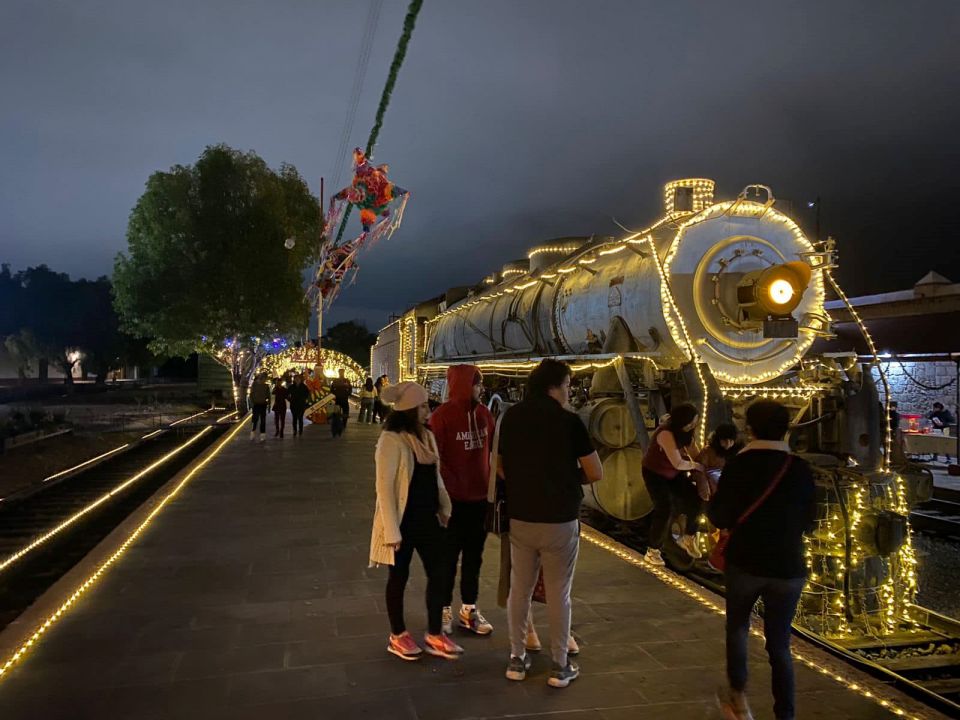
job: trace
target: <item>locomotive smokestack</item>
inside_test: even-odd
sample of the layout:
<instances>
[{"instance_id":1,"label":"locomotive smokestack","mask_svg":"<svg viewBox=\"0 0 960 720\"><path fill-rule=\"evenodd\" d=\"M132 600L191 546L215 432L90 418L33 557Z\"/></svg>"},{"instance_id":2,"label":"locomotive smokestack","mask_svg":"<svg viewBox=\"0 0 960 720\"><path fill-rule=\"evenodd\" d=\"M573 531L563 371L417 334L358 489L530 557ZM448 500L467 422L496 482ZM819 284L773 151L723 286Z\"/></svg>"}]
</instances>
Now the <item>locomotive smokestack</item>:
<instances>
[{"instance_id":1,"label":"locomotive smokestack","mask_svg":"<svg viewBox=\"0 0 960 720\"><path fill-rule=\"evenodd\" d=\"M713 204L713 199L715 184L713 180L701 178L688 178L671 181L664 186L664 197L665 209L668 216L677 214L698 213Z\"/></svg>"}]
</instances>

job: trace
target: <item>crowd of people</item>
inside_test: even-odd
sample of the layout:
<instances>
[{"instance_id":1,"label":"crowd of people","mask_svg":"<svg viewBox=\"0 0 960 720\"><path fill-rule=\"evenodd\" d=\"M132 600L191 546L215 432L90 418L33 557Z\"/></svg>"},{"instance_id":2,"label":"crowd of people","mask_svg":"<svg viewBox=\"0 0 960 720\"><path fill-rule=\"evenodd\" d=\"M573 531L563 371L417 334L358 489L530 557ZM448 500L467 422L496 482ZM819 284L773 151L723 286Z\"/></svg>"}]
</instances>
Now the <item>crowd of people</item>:
<instances>
[{"instance_id":1,"label":"crowd of people","mask_svg":"<svg viewBox=\"0 0 960 720\"><path fill-rule=\"evenodd\" d=\"M488 533L500 535L501 563L497 602L506 606L510 651L504 676L511 681L524 681L531 666L530 652L542 648L532 620L532 601L546 603L552 666L547 683L556 688L566 687L579 676L578 647L571 634L571 591L579 550L579 513L585 485L603 480L603 466L584 425L569 405L571 370L565 363L548 358L531 373L524 397L496 420L480 401L484 379L476 366L460 365L447 369L448 399L433 412L427 390L413 381L381 386L377 395L361 395L361 412L369 414L376 398L392 406L376 445L376 501L369 554L370 566L387 565L386 601L390 628L387 651L404 660L418 660L424 653L457 660L465 650L451 638L455 627L484 637L494 630L479 610L479 577ZM701 418L695 405L676 403L653 434L643 462L643 479L654 502L645 558L652 565L663 565L662 547L676 526L675 544L694 557L698 557L697 524L704 513L724 537L711 556L724 570L727 592L727 681L717 693L718 704L728 720L752 719L746 698L747 648L751 612L758 599L764 603L766 647L771 665L775 716L780 720L795 718L793 669L790 653L790 626L806 577L802 536L813 527L815 512L813 473L807 462L792 454L784 439L789 427L789 410L773 400L758 400L748 408L745 419L750 442L742 443L735 425L719 425L702 451L694 441ZM427 630L421 647L405 623L404 597L414 554L419 556L427 575ZM461 607L452 609L458 569Z\"/></svg>"},{"instance_id":2,"label":"crowd of people","mask_svg":"<svg viewBox=\"0 0 960 720\"><path fill-rule=\"evenodd\" d=\"M343 435L350 417L350 400L354 393L354 387L341 368L337 376L328 385L320 373L312 370L300 373L292 371L269 381L266 373L257 373L250 386L249 399L251 410L251 441L266 442L267 414L272 411L274 417L275 439L283 439L285 435L288 409L292 419L293 437L303 436L304 416L308 409L328 395L332 395L334 401L325 405L322 413L318 414L329 426L333 437L339 437ZM382 375L375 381L368 377L358 394L360 407L359 422L372 424L384 422L391 405L382 399L382 393L390 384L387 375Z\"/></svg>"}]
</instances>

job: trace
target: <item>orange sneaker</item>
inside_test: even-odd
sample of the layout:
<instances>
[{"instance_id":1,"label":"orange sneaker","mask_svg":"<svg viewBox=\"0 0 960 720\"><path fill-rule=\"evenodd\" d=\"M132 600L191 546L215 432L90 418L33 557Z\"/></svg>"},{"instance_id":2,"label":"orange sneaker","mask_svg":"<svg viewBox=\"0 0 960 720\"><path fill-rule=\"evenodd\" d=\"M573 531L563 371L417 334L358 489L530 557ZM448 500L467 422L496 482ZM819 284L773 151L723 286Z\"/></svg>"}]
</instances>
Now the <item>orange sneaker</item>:
<instances>
[{"instance_id":1,"label":"orange sneaker","mask_svg":"<svg viewBox=\"0 0 960 720\"><path fill-rule=\"evenodd\" d=\"M447 636L442 633L437 635L426 634L424 640L424 648L428 654L447 659L458 659L463 652L463 648L455 643Z\"/></svg>"},{"instance_id":2,"label":"orange sneaker","mask_svg":"<svg viewBox=\"0 0 960 720\"><path fill-rule=\"evenodd\" d=\"M388 644L387 651L407 661L419 660L423 651L415 641L408 631L398 635L390 635Z\"/></svg>"}]
</instances>

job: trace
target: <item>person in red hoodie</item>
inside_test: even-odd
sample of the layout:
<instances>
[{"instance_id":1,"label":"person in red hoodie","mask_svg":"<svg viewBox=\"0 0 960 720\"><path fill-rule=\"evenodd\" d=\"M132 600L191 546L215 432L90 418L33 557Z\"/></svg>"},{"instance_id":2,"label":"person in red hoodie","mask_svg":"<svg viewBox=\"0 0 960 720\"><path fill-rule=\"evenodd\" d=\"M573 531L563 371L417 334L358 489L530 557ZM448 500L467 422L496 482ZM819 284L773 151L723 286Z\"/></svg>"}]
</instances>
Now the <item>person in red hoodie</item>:
<instances>
[{"instance_id":1,"label":"person in red hoodie","mask_svg":"<svg viewBox=\"0 0 960 720\"><path fill-rule=\"evenodd\" d=\"M462 604L458 619L459 626L480 635L489 635L493 629L477 609L479 578L486 535L486 520L490 446L495 426L493 415L479 400L483 388L482 376L478 368L472 365L455 365L447 369L448 400L431 415L430 426L436 438L440 456L440 472L453 506L448 531L450 573L443 616L443 632L452 633L453 623L452 601L458 561L461 567L460 587Z\"/></svg>"}]
</instances>

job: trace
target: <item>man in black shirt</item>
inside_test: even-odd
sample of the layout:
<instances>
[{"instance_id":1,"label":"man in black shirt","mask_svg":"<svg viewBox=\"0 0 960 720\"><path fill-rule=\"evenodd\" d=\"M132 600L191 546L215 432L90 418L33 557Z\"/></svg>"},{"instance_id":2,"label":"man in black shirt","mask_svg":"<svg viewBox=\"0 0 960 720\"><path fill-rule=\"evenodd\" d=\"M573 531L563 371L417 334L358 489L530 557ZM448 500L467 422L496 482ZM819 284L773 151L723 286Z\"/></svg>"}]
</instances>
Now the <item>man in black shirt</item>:
<instances>
[{"instance_id":1,"label":"man in black shirt","mask_svg":"<svg viewBox=\"0 0 960 720\"><path fill-rule=\"evenodd\" d=\"M339 371L339 377L334 380L331 385L331 393L334 395L336 404L339 406L342 412L344 429L348 420L350 411L349 400L352 394L352 385L349 379L345 378L345 370L341 368Z\"/></svg>"},{"instance_id":2,"label":"man in black shirt","mask_svg":"<svg viewBox=\"0 0 960 720\"><path fill-rule=\"evenodd\" d=\"M583 496L581 485L602 480L602 466L584 425L577 416L567 409L571 374L569 366L556 360L545 360L531 373L526 399L509 409L502 420L499 437L498 460L505 482L507 511L510 521L511 567L511 586L508 607L511 653L506 678L523 681L530 664L525 652L526 626L533 592L542 563L551 639L553 667L548 683L554 687L565 687L579 675L579 667L567 657L571 613L570 593L579 545L579 508Z\"/></svg>"},{"instance_id":3,"label":"man in black shirt","mask_svg":"<svg viewBox=\"0 0 960 720\"><path fill-rule=\"evenodd\" d=\"M812 469L804 460L790 454L789 446L783 439L789 427L789 413L786 407L772 400L758 400L747 409L746 422L754 438L738 455L727 461L720 478L718 490L708 509L707 515L716 527L732 531L725 553L727 675L730 684L717 695L726 718L734 720L752 719L745 695L748 655L747 644L752 608L760 597L764 603L764 632L771 670L775 717L779 720L795 719L793 666L790 648L791 625L806 579L803 534L813 528L816 515L815 488Z\"/></svg>"}]
</instances>

